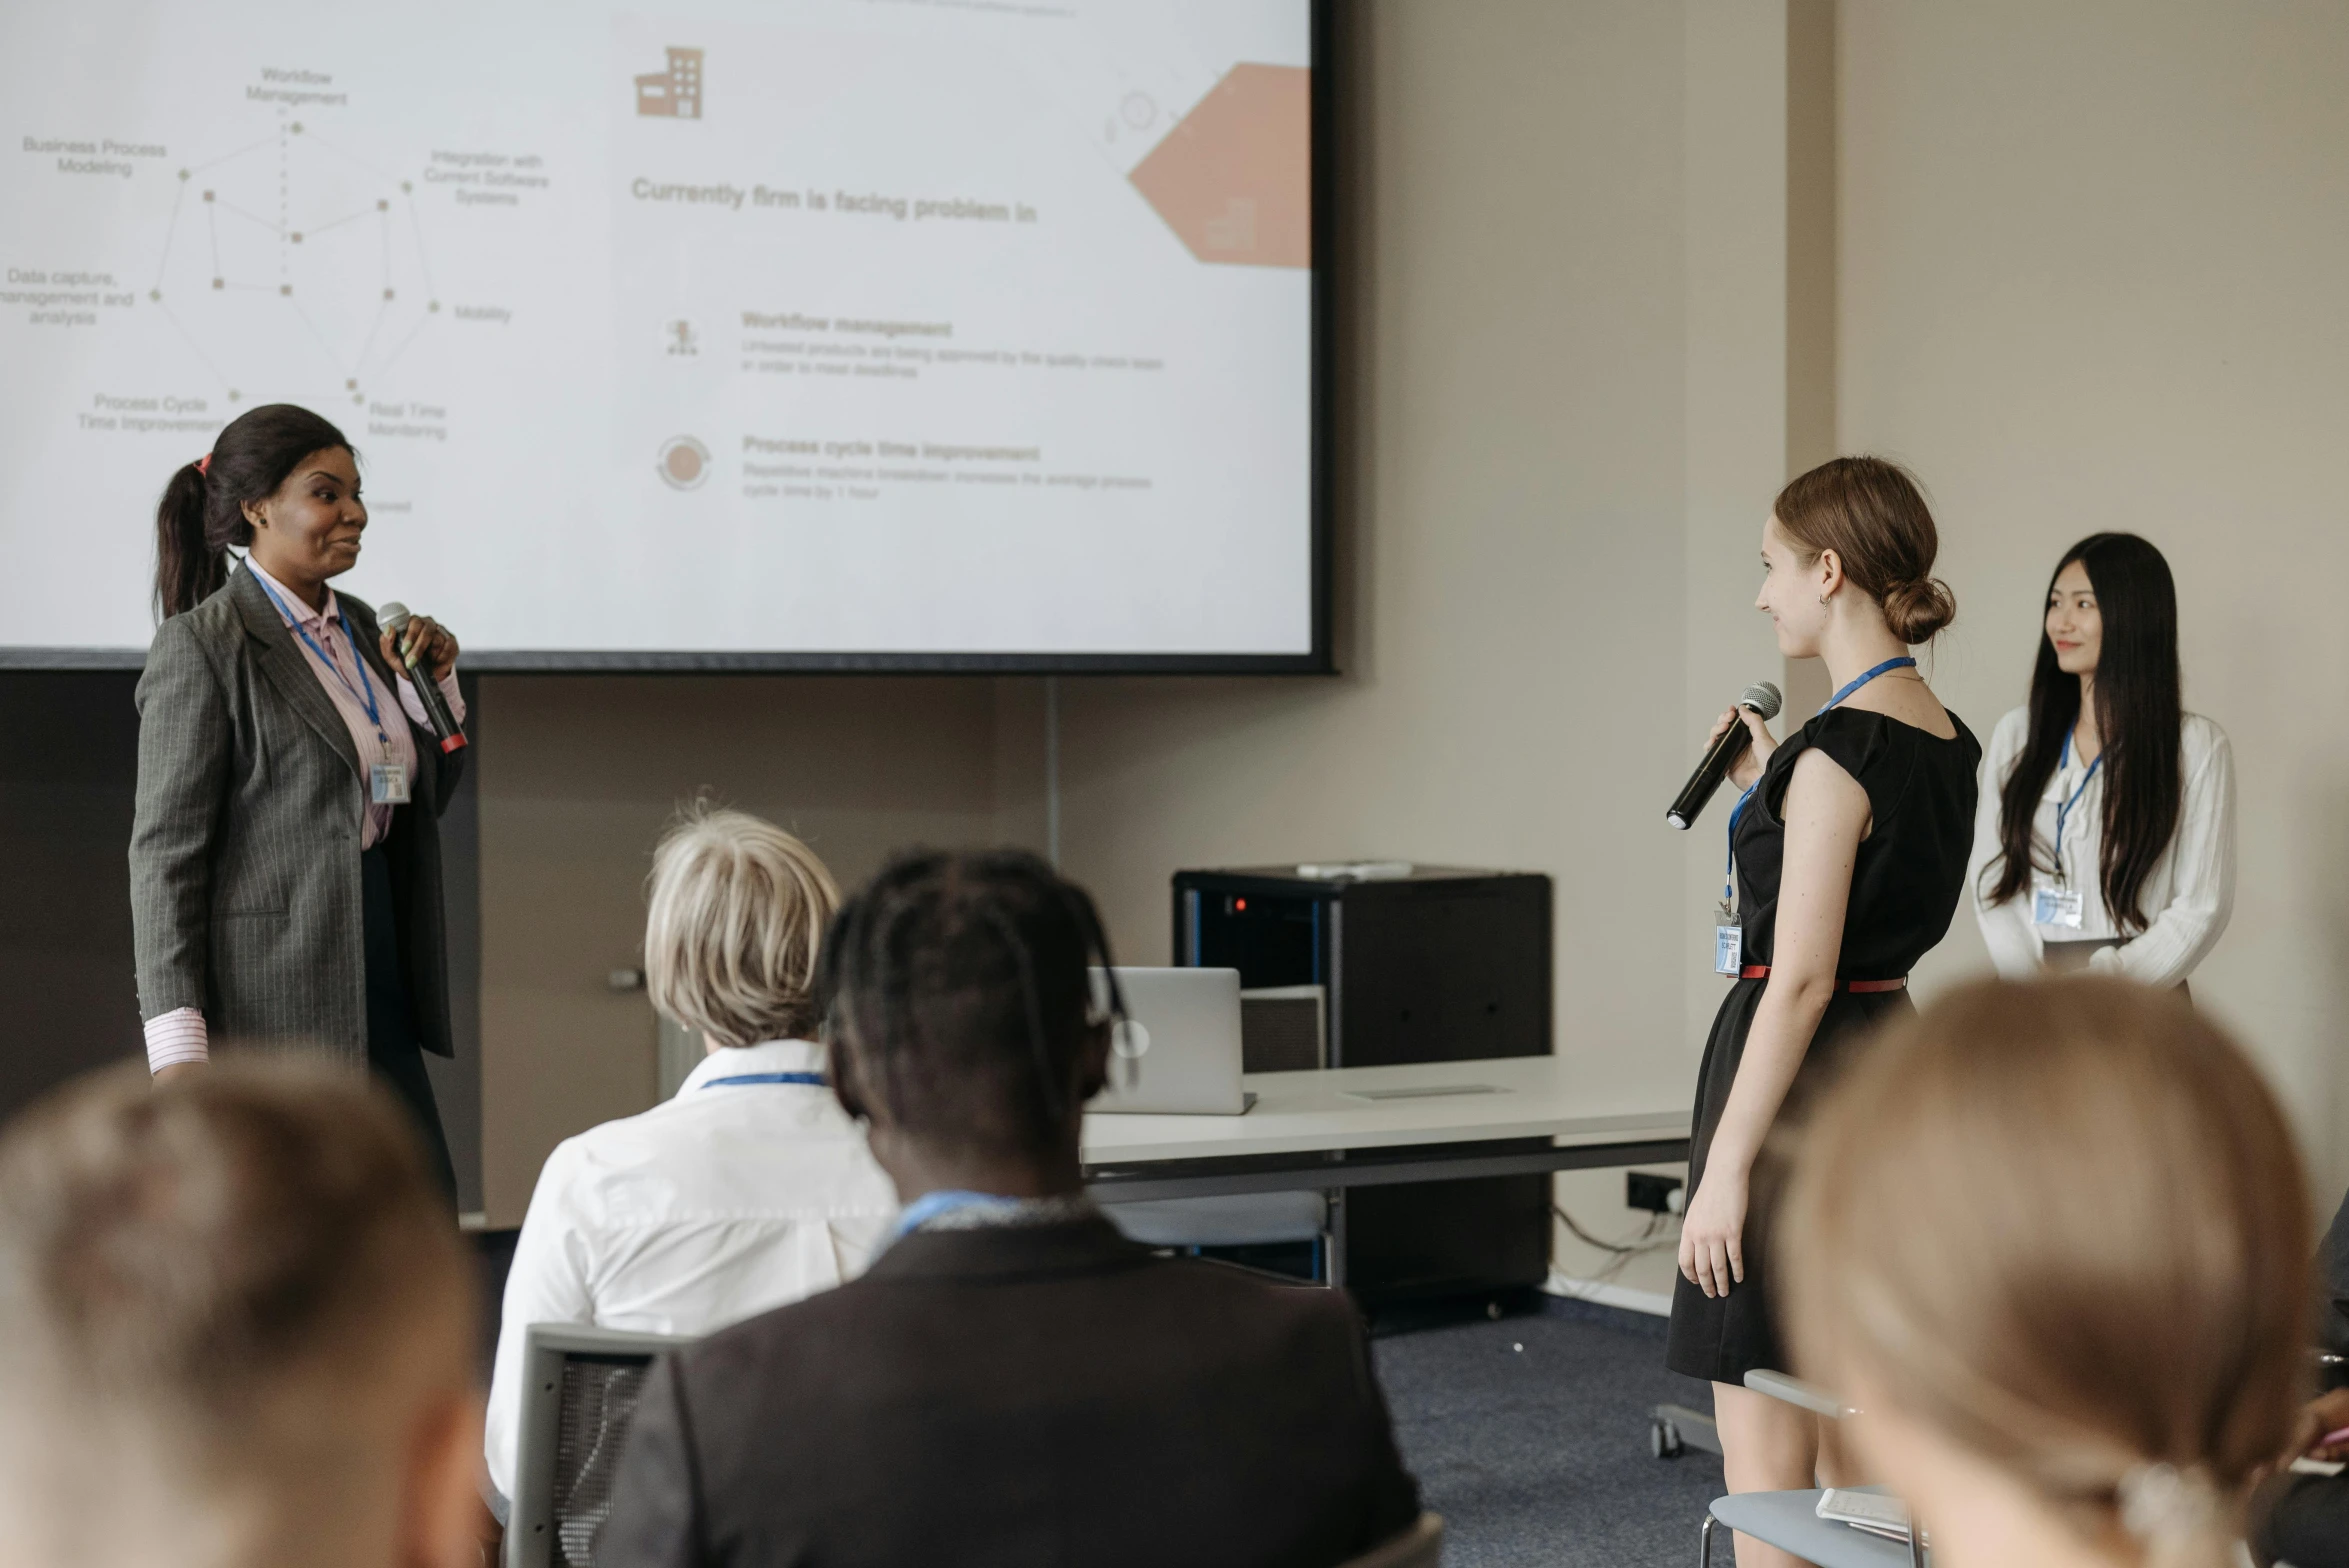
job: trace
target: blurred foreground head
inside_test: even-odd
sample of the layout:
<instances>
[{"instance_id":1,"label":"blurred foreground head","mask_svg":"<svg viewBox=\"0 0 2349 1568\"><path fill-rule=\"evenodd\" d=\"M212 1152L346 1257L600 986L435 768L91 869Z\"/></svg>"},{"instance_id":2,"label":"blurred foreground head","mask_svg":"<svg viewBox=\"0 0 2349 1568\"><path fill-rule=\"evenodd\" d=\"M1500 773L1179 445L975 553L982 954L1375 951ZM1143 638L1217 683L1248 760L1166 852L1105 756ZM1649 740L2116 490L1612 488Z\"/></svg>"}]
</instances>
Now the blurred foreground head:
<instances>
[{"instance_id":1,"label":"blurred foreground head","mask_svg":"<svg viewBox=\"0 0 2349 1568\"><path fill-rule=\"evenodd\" d=\"M0 1565L134 1564L274 1568L284 1565L450 1565L478 1560L470 1529L481 1426L471 1371L470 1267L399 1109L356 1075L282 1060L246 1060L153 1088L143 1070L95 1075L45 1102L0 1136Z\"/></svg>"},{"instance_id":2,"label":"blurred foreground head","mask_svg":"<svg viewBox=\"0 0 2349 1568\"><path fill-rule=\"evenodd\" d=\"M2086 1546L2128 1561L2182 1565L2228 1562L2246 1483L2290 1442L2310 1343L2310 1206L2292 1132L2245 1053L2180 999L2113 979L2082 978L1973 986L1934 1004L1870 1055L1829 1095L1803 1139L1783 1229L1789 1318L1800 1369L1861 1410L1853 1431L1876 1478L1908 1497L1953 1565L2005 1555L1985 1531L2064 1525Z\"/></svg>"}]
</instances>

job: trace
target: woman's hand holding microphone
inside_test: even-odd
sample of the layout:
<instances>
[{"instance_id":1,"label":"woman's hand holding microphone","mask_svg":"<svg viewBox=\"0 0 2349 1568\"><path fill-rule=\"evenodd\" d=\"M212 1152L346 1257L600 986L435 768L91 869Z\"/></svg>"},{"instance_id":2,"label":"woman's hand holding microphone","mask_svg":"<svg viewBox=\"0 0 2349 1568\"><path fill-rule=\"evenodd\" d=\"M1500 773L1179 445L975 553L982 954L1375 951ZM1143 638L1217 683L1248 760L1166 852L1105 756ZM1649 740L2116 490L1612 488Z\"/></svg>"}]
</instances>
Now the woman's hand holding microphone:
<instances>
[{"instance_id":1,"label":"woman's hand holding microphone","mask_svg":"<svg viewBox=\"0 0 2349 1568\"><path fill-rule=\"evenodd\" d=\"M386 628L380 637L380 653L395 670L407 668L403 646L414 651L420 664L428 671L435 682L445 680L454 667L460 650L456 637L430 617L418 614L405 622L398 635Z\"/></svg>"},{"instance_id":2,"label":"woman's hand holding microphone","mask_svg":"<svg viewBox=\"0 0 2349 1568\"><path fill-rule=\"evenodd\" d=\"M1778 744L1768 729L1764 717L1747 707L1738 704L1723 713L1708 733L1706 745L1708 749L1726 732L1732 723L1743 722L1752 737L1752 744L1732 765L1727 775L1728 781L1742 791L1752 786L1761 775Z\"/></svg>"}]
</instances>

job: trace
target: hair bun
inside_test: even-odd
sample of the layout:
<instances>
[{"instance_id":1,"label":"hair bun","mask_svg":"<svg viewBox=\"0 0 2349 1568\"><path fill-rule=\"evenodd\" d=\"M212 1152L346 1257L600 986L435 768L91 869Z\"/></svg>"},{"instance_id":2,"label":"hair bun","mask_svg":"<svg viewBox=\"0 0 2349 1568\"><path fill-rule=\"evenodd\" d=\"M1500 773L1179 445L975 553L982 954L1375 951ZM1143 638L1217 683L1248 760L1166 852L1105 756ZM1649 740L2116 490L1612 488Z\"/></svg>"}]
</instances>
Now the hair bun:
<instances>
[{"instance_id":1,"label":"hair bun","mask_svg":"<svg viewBox=\"0 0 2349 1568\"><path fill-rule=\"evenodd\" d=\"M1893 585L1882 597L1882 608L1888 625L1905 644L1913 646L1926 643L1955 620L1956 608L1954 596L1946 584L1938 579L1929 577Z\"/></svg>"}]
</instances>

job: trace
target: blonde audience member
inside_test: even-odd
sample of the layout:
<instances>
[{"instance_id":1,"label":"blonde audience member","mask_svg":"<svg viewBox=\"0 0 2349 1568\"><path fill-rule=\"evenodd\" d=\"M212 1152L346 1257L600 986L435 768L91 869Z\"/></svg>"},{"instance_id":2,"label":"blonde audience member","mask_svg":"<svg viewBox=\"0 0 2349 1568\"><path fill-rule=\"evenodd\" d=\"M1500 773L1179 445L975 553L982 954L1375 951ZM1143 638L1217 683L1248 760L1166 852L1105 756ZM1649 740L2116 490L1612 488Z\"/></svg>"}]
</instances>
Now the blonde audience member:
<instances>
[{"instance_id":1,"label":"blonde audience member","mask_svg":"<svg viewBox=\"0 0 2349 1568\"><path fill-rule=\"evenodd\" d=\"M2310 1339L2309 1201L2289 1125L2245 1054L2180 1000L2117 980L2087 977L2022 985L1991 982L1942 1000L1862 1062L1825 1104L1806 1138L1786 1210L1786 1291L1799 1368L1859 1409L1852 1432L1870 1469L1917 1510L1942 1568L2139 1564L2199 1568L2235 1561L2247 1486L2284 1451L2294 1431Z\"/></svg>"},{"instance_id":2,"label":"blonde audience member","mask_svg":"<svg viewBox=\"0 0 2349 1568\"><path fill-rule=\"evenodd\" d=\"M695 809L666 834L655 852L646 940L647 978L654 1008L703 1035L709 1050L672 1099L638 1115L603 1124L560 1144L544 1165L520 1234L503 1305L485 1445L491 1481L503 1497L513 1497L526 1329L531 1323L562 1322L696 1336L836 1285L860 1272L885 1239L897 1210L895 1193L826 1083L812 986L820 937L840 901L832 874L804 843L769 823L741 812Z\"/></svg>"},{"instance_id":3,"label":"blonde audience member","mask_svg":"<svg viewBox=\"0 0 2349 1568\"><path fill-rule=\"evenodd\" d=\"M452 1568L477 1564L475 1477L482 1416L472 1377L472 1269L400 1108L357 1075L323 1065L249 1057L155 1088L142 1068L87 1079L28 1114L0 1142L0 1565L47 1568Z\"/></svg>"}]
</instances>

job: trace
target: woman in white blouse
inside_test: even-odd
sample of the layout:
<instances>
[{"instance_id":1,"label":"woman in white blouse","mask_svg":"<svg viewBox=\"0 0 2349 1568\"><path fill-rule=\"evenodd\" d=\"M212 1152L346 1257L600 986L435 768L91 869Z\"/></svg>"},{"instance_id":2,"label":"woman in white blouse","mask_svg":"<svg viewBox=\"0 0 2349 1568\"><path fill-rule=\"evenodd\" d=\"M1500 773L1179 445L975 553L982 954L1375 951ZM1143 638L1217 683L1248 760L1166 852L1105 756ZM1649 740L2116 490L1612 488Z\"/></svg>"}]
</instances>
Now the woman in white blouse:
<instances>
[{"instance_id":1,"label":"woman in white blouse","mask_svg":"<svg viewBox=\"0 0 2349 1568\"><path fill-rule=\"evenodd\" d=\"M2003 717L1985 755L1970 880L1980 926L1999 973L2011 977L2086 967L2161 987L2181 986L2218 941L2232 912L2235 868L2234 770L2228 738L2212 720L2182 711L2174 582L2156 547L2133 534L2101 533L2082 540L2064 555L2051 584L2029 703Z\"/></svg>"},{"instance_id":2,"label":"woman in white blouse","mask_svg":"<svg viewBox=\"0 0 2349 1568\"><path fill-rule=\"evenodd\" d=\"M696 1337L834 1286L861 1272L886 1240L899 1209L894 1189L828 1085L812 990L819 942L840 901L832 875L804 843L763 820L734 811L695 811L666 834L655 853L646 939L647 990L656 1009L704 1035L709 1050L670 1101L563 1141L545 1163L519 1236L506 1291L487 1417L486 1448L490 1479L503 1498L514 1495L525 1332L532 1323L563 1322Z\"/></svg>"}]
</instances>

